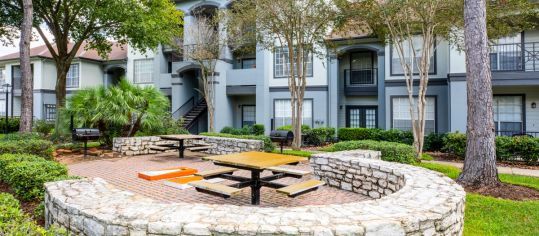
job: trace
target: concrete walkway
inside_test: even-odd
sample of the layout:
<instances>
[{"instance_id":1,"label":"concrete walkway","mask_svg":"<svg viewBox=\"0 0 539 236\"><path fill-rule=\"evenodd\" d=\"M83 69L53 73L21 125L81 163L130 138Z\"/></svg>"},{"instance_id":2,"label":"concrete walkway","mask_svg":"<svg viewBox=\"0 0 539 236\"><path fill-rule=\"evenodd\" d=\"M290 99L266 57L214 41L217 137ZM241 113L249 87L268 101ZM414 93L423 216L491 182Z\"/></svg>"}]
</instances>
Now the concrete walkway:
<instances>
[{"instance_id":1,"label":"concrete walkway","mask_svg":"<svg viewBox=\"0 0 539 236\"><path fill-rule=\"evenodd\" d=\"M498 172L500 173L511 174L528 176L539 177L539 170L526 169L520 168L507 167L503 166L498 166ZM459 168L462 169L463 165L463 163L459 162L439 161L423 161L421 162L431 163L442 164L451 165Z\"/></svg>"}]
</instances>

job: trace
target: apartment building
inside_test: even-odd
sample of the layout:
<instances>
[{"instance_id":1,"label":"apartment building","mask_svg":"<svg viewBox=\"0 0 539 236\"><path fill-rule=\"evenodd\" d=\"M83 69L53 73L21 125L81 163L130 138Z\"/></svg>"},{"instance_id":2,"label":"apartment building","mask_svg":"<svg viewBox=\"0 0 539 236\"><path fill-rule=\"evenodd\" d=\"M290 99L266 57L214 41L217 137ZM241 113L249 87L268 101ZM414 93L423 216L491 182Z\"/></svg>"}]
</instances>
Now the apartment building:
<instances>
[{"instance_id":1,"label":"apartment building","mask_svg":"<svg viewBox=\"0 0 539 236\"><path fill-rule=\"evenodd\" d=\"M68 96L83 88L94 87L100 85L104 85L115 84L125 73L127 65L127 50L120 45L113 46L112 50L106 59L100 57L95 50L84 50L85 45L82 45L74 59L67 75L67 94ZM35 119L54 120L56 117L56 99L55 91L56 81L56 66L49 51L45 45L34 47L30 50L32 72L34 83L34 104L33 113ZM16 117L20 116L21 108L21 77L19 53L17 52L6 55L0 55L0 85L7 85L8 95L6 100L6 86L0 87L0 113L3 117L6 113L11 117ZM70 43L69 47L73 47Z\"/></svg>"}]
</instances>

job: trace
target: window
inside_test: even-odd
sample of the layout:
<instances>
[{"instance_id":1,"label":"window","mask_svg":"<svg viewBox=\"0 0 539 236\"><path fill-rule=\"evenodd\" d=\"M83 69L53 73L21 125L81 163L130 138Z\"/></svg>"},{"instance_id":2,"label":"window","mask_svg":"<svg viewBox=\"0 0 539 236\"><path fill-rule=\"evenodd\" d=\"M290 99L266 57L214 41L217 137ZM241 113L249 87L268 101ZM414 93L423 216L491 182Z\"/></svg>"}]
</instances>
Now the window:
<instances>
[{"instance_id":1,"label":"window","mask_svg":"<svg viewBox=\"0 0 539 236\"><path fill-rule=\"evenodd\" d=\"M289 74L290 63L289 56L288 48L286 47L279 47L275 49L274 56L274 77L278 78L287 77ZM313 59L312 54L310 54L305 57L307 67L306 70L306 76L310 78L313 74L313 63L312 65Z\"/></svg>"},{"instance_id":2,"label":"window","mask_svg":"<svg viewBox=\"0 0 539 236\"><path fill-rule=\"evenodd\" d=\"M6 83L4 73L4 69L2 68L0 68L0 87Z\"/></svg>"},{"instance_id":3,"label":"window","mask_svg":"<svg viewBox=\"0 0 539 236\"><path fill-rule=\"evenodd\" d=\"M517 133L523 132L523 96L493 96L493 107L495 127L498 134L503 135L511 135Z\"/></svg>"},{"instance_id":4,"label":"window","mask_svg":"<svg viewBox=\"0 0 539 236\"><path fill-rule=\"evenodd\" d=\"M21 69L19 65L15 66L12 66L12 73L13 85L12 85L14 89L21 89L21 85L22 75ZM31 72L33 78L33 64L31 64Z\"/></svg>"},{"instance_id":5,"label":"window","mask_svg":"<svg viewBox=\"0 0 539 236\"><path fill-rule=\"evenodd\" d=\"M47 121L54 121L56 118L56 105L54 104L44 104L44 119Z\"/></svg>"},{"instance_id":6,"label":"window","mask_svg":"<svg viewBox=\"0 0 539 236\"><path fill-rule=\"evenodd\" d=\"M516 35L505 37L495 40L497 44L490 46L490 62L491 70L496 71L504 71L521 70L523 62L522 59L522 43L521 34L516 34Z\"/></svg>"},{"instance_id":7,"label":"window","mask_svg":"<svg viewBox=\"0 0 539 236\"><path fill-rule=\"evenodd\" d=\"M377 128L377 107L352 106L347 106L347 122L346 126L352 128Z\"/></svg>"},{"instance_id":8,"label":"window","mask_svg":"<svg viewBox=\"0 0 539 236\"><path fill-rule=\"evenodd\" d=\"M404 71L402 67L398 53L392 44L391 47L391 75L403 75ZM413 62L414 66L413 73L418 73L418 68L419 60L421 59L422 41L419 37L414 37L413 42L414 49L416 50L416 57ZM408 63L412 63L411 59L412 55L412 49L409 45L409 43L405 41L403 44L403 50L405 61ZM433 54L430 60L429 74L435 73L436 61L435 62L436 55L436 51L432 50Z\"/></svg>"},{"instance_id":9,"label":"window","mask_svg":"<svg viewBox=\"0 0 539 236\"><path fill-rule=\"evenodd\" d=\"M292 120L291 100L289 99L279 99L274 101L274 124L276 128L283 126L292 124ZM310 126L311 128L313 125L313 100L307 99L303 101L303 108L302 123Z\"/></svg>"},{"instance_id":10,"label":"window","mask_svg":"<svg viewBox=\"0 0 539 236\"><path fill-rule=\"evenodd\" d=\"M256 122L256 106L252 105L243 105L242 108L242 127L245 126L251 126L255 124Z\"/></svg>"},{"instance_id":11,"label":"window","mask_svg":"<svg viewBox=\"0 0 539 236\"><path fill-rule=\"evenodd\" d=\"M245 59L241 59L241 68L244 69L256 68L256 58L243 58Z\"/></svg>"},{"instance_id":12,"label":"window","mask_svg":"<svg viewBox=\"0 0 539 236\"><path fill-rule=\"evenodd\" d=\"M375 85L377 76L376 61L375 63L376 58L373 52L354 52L350 54L350 69L347 71L345 71L346 81L346 86L356 86Z\"/></svg>"},{"instance_id":13,"label":"window","mask_svg":"<svg viewBox=\"0 0 539 236\"><path fill-rule=\"evenodd\" d=\"M410 110L409 101L408 97L397 97L392 99L392 128L402 130L412 130L412 124ZM436 131L435 122L435 97L426 97L425 112L426 115L425 120L425 134L431 133ZM417 118L417 96L414 100L414 111L416 114L416 120Z\"/></svg>"},{"instance_id":14,"label":"window","mask_svg":"<svg viewBox=\"0 0 539 236\"><path fill-rule=\"evenodd\" d=\"M80 79L79 80L80 72L80 68L79 64L71 64L70 68L66 76L66 87L69 88L78 88Z\"/></svg>"},{"instance_id":15,"label":"window","mask_svg":"<svg viewBox=\"0 0 539 236\"><path fill-rule=\"evenodd\" d=\"M140 59L138 60L134 60L134 82L137 83L152 83L153 81L153 59Z\"/></svg>"}]
</instances>

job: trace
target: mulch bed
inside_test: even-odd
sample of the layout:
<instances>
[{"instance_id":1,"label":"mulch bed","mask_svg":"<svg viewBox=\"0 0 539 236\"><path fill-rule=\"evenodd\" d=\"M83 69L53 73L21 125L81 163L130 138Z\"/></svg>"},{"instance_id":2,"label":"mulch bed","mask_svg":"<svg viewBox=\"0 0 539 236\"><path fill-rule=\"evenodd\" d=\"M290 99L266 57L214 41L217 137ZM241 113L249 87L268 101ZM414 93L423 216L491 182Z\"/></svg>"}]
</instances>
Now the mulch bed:
<instances>
[{"instance_id":1,"label":"mulch bed","mask_svg":"<svg viewBox=\"0 0 539 236\"><path fill-rule=\"evenodd\" d=\"M539 191L534 189L522 186L508 184L504 183L500 183L498 186L494 187L470 188L465 188L466 192L471 192L494 197L499 198L514 200L522 201L523 200L539 200Z\"/></svg>"},{"instance_id":2,"label":"mulch bed","mask_svg":"<svg viewBox=\"0 0 539 236\"><path fill-rule=\"evenodd\" d=\"M41 203L38 201L29 201L31 202L25 201L21 201L19 198L20 206L23 212L32 217L37 223L39 225L43 227L45 226L45 221L44 217L37 218L34 216L35 210L39 205ZM14 192L7 184L0 181L0 192L8 193L13 195L15 196Z\"/></svg>"},{"instance_id":3,"label":"mulch bed","mask_svg":"<svg viewBox=\"0 0 539 236\"><path fill-rule=\"evenodd\" d=\"M54 155L54 159L59 162L67 165L84 162L91 161L107 159L120 158L120 155L111 151L111 150L103 148L88 148L88 155L84 158L83 149L70 150L66 149L59 149L55 151Z\"/></svg>"}]
</instances>

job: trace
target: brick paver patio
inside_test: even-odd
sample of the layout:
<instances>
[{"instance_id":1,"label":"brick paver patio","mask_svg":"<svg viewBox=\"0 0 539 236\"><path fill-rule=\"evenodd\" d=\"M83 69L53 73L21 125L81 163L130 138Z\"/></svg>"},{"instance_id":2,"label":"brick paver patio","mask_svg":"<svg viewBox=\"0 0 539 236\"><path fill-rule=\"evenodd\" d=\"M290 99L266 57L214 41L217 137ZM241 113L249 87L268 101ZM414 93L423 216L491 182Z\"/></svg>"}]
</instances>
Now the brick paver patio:
<instances>
[{"instance_id":1,"label":"brick paver patio","mask_svg":"<svg viewBox=\"0 0 539 236\"><path fill-rule=\"evenodd\" d=\"M149 155L118 159L98 160L85 162L69 165L69 174L74 175L88 177L100 177L119 188L133 192L158 200L169 203L176 202L219 204L250 205L250 188L244 188L240 195L225 199L198 192L193 188L182 190L170 187L164 185L163 181L146 181L137 177L137 173L141 171L153 170L181 166L185 166L195 168L200 171L213 169L218 167L209 162L200 160L201 154L197 154L186 152L186 158L183 160L178 159L177 153L173 153L154 155ZM343 203L362 201L370 198L359 194L333 188L326 186L322 186L319 190L305 194L295 198L289 198L286 196L278 193L273 189L263 187L261 191L261 206L269 207L284 206L322 205L326 204ZM290 178L280 179L278 182L290 184L312 178L312 176L308 176L301 180ZM306 163L302 163L296 166L290 167L305 170L311 170L311 167ZM238 171L234 174L245 176L249 176L250 172L246 171ZM266 171L262 175L267 175L271 173Z\"/></svg>"}]
</instances>

